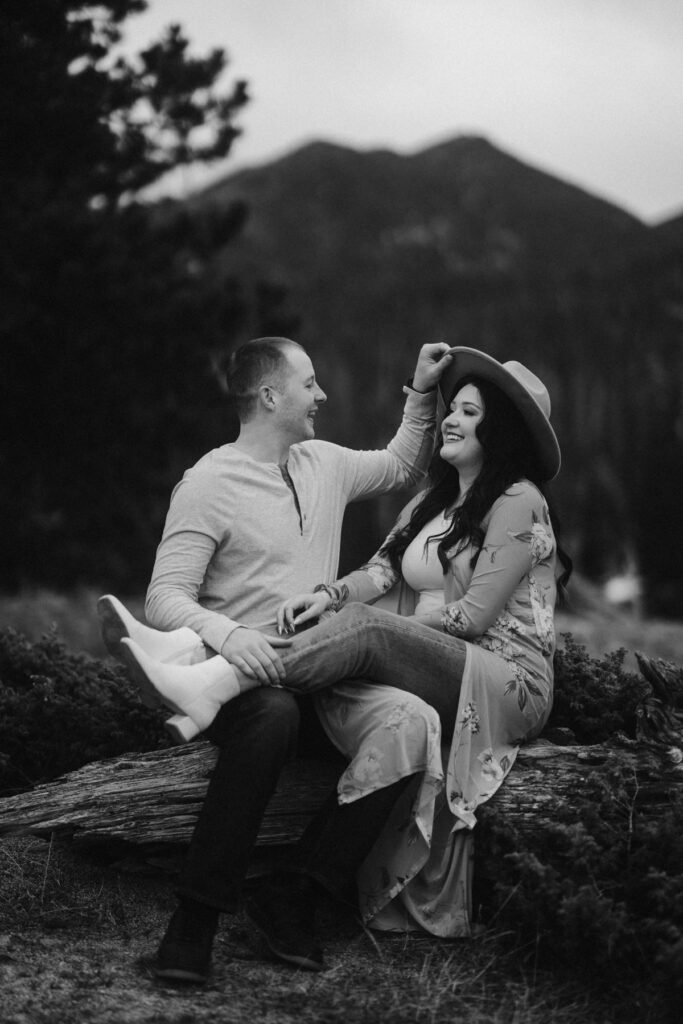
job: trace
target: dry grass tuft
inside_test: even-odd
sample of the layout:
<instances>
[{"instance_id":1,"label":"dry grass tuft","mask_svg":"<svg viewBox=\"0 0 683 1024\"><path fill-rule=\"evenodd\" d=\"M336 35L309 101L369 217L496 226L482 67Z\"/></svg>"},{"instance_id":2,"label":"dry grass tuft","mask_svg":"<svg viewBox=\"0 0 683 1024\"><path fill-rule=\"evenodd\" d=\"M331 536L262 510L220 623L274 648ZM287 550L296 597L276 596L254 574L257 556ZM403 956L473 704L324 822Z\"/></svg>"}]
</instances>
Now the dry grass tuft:
<instances>
[{"instance_id":1,"label":"dry grass tuft","mask_svg":"<svg viewBox=\"0 0 683 1024\"><path fill-rule=\"evenodd\" d=\"M324 906L320 923L328 967L320 975L296 970L270 961L261 940L243 914L224 918L217 938L212 979L204 989L181 989L156 982L149 961L174 903L171 878L100 865L70 848L23 837L0 842L0 985L3 989L3 1024L46 1024L73 1019L85 1024L242 1024L245 1020L273 1024L449 1024L460 1019L472 1024L640 1024L655 1020L633 1001L617 1005L535 971L533 950L510 948L507 936L490 932L473 941L441 941L422 935L368 933L350 916L331 904Z\"/></svg>"}]
</instances>

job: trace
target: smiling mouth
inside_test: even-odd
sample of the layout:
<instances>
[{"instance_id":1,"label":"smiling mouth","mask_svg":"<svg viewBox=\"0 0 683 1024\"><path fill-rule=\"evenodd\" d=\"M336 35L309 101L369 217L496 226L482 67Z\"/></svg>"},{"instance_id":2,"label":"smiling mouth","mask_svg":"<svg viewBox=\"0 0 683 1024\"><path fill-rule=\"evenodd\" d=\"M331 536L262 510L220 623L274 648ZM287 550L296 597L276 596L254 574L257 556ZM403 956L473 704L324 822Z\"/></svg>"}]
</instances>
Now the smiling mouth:
<instances>
[{"instance_id":1,"label":"smiling mouth","mask_svg":"<svg viewBox=\"0 0 683 1024\"><path fill-rule=\"evenodd\" d=\"M464 436L455 433L449 432L444 435L444 443L460 441L464 440Z\"/></svg>"}]
</instances>

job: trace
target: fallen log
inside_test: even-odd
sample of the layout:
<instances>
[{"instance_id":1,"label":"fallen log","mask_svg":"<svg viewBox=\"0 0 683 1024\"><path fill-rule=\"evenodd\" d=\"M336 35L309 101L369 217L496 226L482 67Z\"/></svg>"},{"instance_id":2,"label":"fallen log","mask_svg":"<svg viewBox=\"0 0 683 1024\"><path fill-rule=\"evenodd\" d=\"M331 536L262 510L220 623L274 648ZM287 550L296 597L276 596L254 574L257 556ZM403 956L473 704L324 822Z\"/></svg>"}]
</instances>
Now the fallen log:
<instances>
[{"instance_id":1,"label":"fallen log","mask_svg":"<svg viewBox=\"0 0 683 1024\"><path fill-rule=\"evenodd\" d=\"M119 840L137 844L186 843L189 839L217 757L216 747L205 741L144 753L131 753L92 763L32 790L0 801L0 836L18 833L72 840L76 845L87 846ZM265 846L291 842L300 835L313 812L330 792L340 773L339 763L300 759L285 767L264 819L258 842Z\"/></svg>"},{"instance_id":2,"label":"fallen log","mask_svg":"<svg viewBox=\"0 0 683 1024\"><path fill-rule=\"evenodd\" d=\"M158 751L127 754L90 764L27 792L0 801L0 836L19 833L72 840L75 845L88 846L119 840L138 845L184 844L188 841L216 759L216 750L205 741ZM522 748L515 767L487 809L487 814L502 815L521 832L537 831L552 822L557 803L572 799L586 784L590 776L618 766L634 774L638 805L653 813L670 803L672 793L683 786L683 731L677 710L682 696L671 688L681 680L662 670L663 664L640 658L641 670L653 687L653 695L644 702L638 741L617 736L612 743L586 746L540 739ZM286 767L265 815L258 842L261 847L290 843L300 835L311 815L331 791L340 773L340 763L300 759Z\"/></svg>"},{"instance_id":3,"label":"fallen log","mask_svg":"<svg viewBox=\"0 0 683 1024\"><path fill-rule=\"evenodd\" d=\"M126 755L91 764L32 790L0 801L0 836L16 833L69 839L81 847L118 839L139 845L164 843L183 844L188 841L216 758L215 749L206 741L156 752ZM612 745L570 746L538 740L522 748L514 769L492 803L490 813L501 814L522 831L542 828L553 820L554 808L584 787L590 775L618 765L637 776L640 802L653 810L669 802L672 792L683 785L683 763L663 750L639 744L621 747ZM313 812L333 788L339 773L339 765L317 760L297 760L286 768L265 815L258 841L261 846L280 845L297 839Z\"/></svg>"}]
</instances>

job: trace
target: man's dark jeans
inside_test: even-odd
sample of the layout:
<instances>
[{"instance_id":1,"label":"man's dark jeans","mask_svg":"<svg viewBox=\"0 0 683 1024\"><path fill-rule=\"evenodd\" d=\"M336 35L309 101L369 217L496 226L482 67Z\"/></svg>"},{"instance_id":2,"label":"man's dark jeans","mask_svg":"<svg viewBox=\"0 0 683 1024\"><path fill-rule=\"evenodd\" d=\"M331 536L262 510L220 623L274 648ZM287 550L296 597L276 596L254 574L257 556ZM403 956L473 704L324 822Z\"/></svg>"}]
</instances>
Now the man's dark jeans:
<instances>
[{"instance_id":1,"label":"man's dark jeans","mask_svg":"<svg viewBox=\"0 0 683 1024\"><path fill-rule=\"evenodd\" d=\"M282 767L299 752L310 751L310 729L300 730L302 708L308 723L311 719L310 698L298 698L278 688L258 687L225 704L205 735L219 748L219 755L194 832L178 893L227 912L235 911L265 809L276 787ZM352 902L354 898L356 871L372 847L393 806L411 778L407 778L350 804L339 806L333 792L284 862L283 869L310 875L336 897ZM317 722L317 742L327 746L330 753L334 750ZM300 732L309 734L303 746L298 743Z\"/></svg>"}]
</instances>

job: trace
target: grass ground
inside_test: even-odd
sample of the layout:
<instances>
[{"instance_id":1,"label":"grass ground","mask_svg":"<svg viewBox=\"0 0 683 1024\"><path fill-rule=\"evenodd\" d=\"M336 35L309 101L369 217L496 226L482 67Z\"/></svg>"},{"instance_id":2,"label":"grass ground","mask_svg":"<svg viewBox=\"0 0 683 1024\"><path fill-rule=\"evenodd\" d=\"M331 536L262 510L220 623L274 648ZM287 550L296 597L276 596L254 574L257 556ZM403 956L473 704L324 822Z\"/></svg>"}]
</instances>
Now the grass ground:
<instances>
[{"instance_id":1,"label":"grass ground","mask_svg":"<svg viewBox=\"0 0 683 1024\"><path fill-rule=\"evenodd\" d=\"M174 903L172 875L136 859L116 865L100 863L69 847L57 847L32 837L0 839L0 1020L5 1024L54 1024L74 1020L87 1024L217 1024L250 1021L269 1024L370 1024L377 1022L448 1024L456 1020L485 1024L649 1024L662 1019L646 997L629 989L627 978L620 993L601 994L597 982L590 990L578 980L563 982L537 968L537 948L514 948L509 937L493 928L474 941L444 942L426 936L380 935L362 930L352 916L329 906L322 915L321 932L327 952L327 970L317 975L272 963L260 938L244 915L224 919L217 939L212 980L203 990L179 989L155 982L149 962ZM72 650L104 655L95 610L96 592L84 590L68 597L42 590L0 600L0 619L35 640L55 626ZM558 617L558 632L571 632L595 656L622 646L683 663L683 624L644 621L594 608L588 614ZM128 602L137 615L142 611L140 599Z\"/></svg>"},{"instance_id":2,"label":"grass ground","mask_svg":"<svg viewBox=\"0 0 683 1024\"><path fill-rule=\"evenodd\" d=\"M12 838L0 842L0 1019L6 1024L55 1024L73 1020L83 1024L234 1024L251 1021L267 1024L374 1024L378 1022L448 1024L459 1019L475 1024L608 1024L654 1021L636 999L606 998L575 985L563 985L534 968L534 949L510 949L505 936L492 931L473 941L446 942L422 936L372 934L362 930L353 918L330 906L321 914L321 931L326 949L327 969L318 975L271 962L259 936L243 914L224 919L216 941L212 979L204 989L174 987L154 980L150 960L173 904L172 879L157 872L150 874L97 864L70 848L56 848L41 840Z\"/></svg>"}]
</instances>

